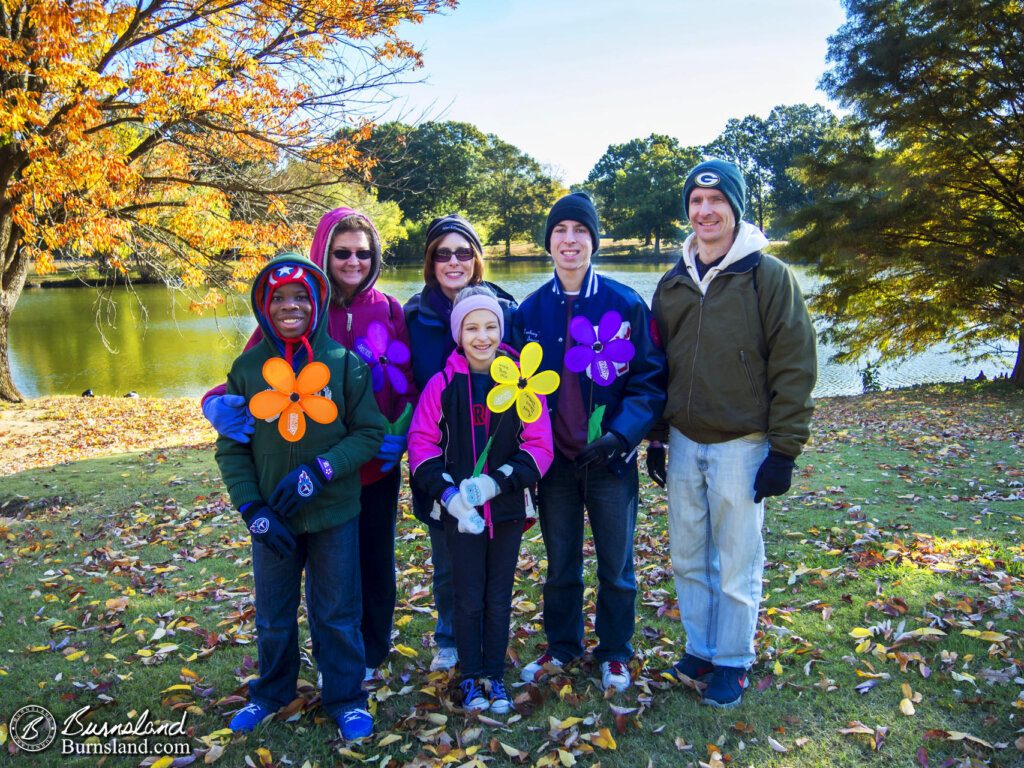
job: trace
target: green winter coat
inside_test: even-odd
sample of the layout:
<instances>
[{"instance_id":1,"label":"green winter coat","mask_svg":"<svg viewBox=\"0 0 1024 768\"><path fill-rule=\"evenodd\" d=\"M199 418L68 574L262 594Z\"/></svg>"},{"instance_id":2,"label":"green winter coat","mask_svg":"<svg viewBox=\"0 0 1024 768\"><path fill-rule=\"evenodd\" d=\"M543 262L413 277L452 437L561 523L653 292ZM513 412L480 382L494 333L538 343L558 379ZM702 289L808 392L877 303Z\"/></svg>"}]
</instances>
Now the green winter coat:
<instances>
[{"instance_id":1,"label":"green winter coat","mask_svg":"<svg viewBox=\"0 0 1024 768\"><path fill-rule=\"evenodd\" d=\"M216 459L234 507L268 499L282 478L303 463L312 466L317 456L328 460L335 474L318 495L285 521L295 534L319 531L345 523L359 514L361 486L358 469L376 454L384 438L383 420L374 398L369 370L363 360L328 337L326 324L329 290L326 275L308 260L290 253L272 260L255 279L252 291L252 307L265 336L257 345L236 358L227 379L227 394L240 394L250 401L254 394L270 388L261 374L264 362L272 357L283 357L280 337L262 310L262 302L268 276L284 263L299 264L312 272L321 286L309 338L313 360L326 364L330 372L329 384L318 394L330 398L338 408L338 419L325 425L305 416L306 434L297 442L288 442L279 434L277 420L257 420L251 441L243 444L221 435L216 442ZM298 347L292 366L300 371L307 363L305 349Z\"/></svg>"},{"instance_id":2,"label":"green winter coat","mask_svg":"<svg viewBox=\"0 0 1024 768\"><path fill-rule=\"evenodd\" d=\"M718 443L755 433L765 433L772 449L796 458L809 438L809 427L814 405L811 394L817 378L816 335L797 281L785 263L759 250L768 243L759 230L744 221L732 249L720 265L705 276L703 293L692 268L692 237L684 245L684 258L660 280L651 306L668 361L669 377L663 420L697 443Z\"/></svg>"}]
</instances>

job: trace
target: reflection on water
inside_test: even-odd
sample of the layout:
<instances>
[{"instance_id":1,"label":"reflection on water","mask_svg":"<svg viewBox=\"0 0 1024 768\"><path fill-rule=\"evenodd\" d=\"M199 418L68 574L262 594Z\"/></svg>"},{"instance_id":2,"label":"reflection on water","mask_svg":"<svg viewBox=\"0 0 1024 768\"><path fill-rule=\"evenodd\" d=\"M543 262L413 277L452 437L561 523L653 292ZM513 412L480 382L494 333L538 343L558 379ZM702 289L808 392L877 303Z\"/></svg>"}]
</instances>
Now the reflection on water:
<instances>
[{"instance_id":1,"label":"reflection on water","mask_svg":"<svg viewBox=\"0 0 1024 768\"><path fill-rule=\"evenodd\" d=\"M11 362L13 379L25 397L79 393L90 388L98 395L122 395L133 390L144 396L197 396L221 381L255 325L246 296L238 297L229 309L197 317L188 311L188 301L159 286L138 286L135 298L123 290L116 291L110 311L97 301L96 291L85 288L26 289L15 308L10 329ZM932 381L954 381L978 376L979 366L961 366L940 347L897 366L885 366L879 372L879 380L884 389ZM521 299L551 277L551 268L547 262L489 264L485 276ZM863 387L856 365L840 366L826 362L832 351L819 345L819 379L815 395L859 394ZM647 263L602 263L599 271L636 289L649 303L658 281L670 265ZM422 288L422 268L406 267L384 272L377 285L403 302ZM983 367L988 377L1009 371L1013 357L1006 357L1003 365L985 363ZM812 281L800 269L796 270L806 291ZM101 319L108 349L96 325L97 312Z\"/></svg>"}]
</instances>

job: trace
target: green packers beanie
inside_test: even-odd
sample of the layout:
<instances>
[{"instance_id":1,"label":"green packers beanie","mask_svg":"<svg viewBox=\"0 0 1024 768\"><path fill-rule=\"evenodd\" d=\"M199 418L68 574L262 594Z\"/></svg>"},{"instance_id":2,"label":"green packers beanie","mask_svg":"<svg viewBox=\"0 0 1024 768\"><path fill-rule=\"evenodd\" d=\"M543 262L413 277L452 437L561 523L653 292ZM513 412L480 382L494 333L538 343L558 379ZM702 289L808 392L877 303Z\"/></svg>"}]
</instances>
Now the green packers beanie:
<instances>
[{"instance_id":1,"label":"green packers beanie","mask_svg":"<svg viewBox=\"0 0 1024 768\"><path fill-rule=\"evenodd\" d=\"M744 211L744 203L746 190L744 180L739 168L734 164L723 160L713 159L699 164L690 172L685 182L683 192L684 208L688 217L690 195L696 187L707 188L717 188L725 195L732 208L738 224L742 219Z\"/></svg>"}]
</instances>

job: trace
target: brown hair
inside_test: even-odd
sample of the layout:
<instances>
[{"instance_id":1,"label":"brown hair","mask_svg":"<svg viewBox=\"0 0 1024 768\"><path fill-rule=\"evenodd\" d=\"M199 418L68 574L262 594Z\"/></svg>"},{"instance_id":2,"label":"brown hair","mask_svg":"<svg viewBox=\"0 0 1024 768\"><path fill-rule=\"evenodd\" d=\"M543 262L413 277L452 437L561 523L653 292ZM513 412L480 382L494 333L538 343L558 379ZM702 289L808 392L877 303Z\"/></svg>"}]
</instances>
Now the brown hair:
<instances>
[{"instance_id":1,"label":"brown hair","mask_svg":"<svg viewBox=\"0 0 1024 768\"><path fill-rule=\"evenodd\" d=\"M439 243L449 233L445 234L428 243L425 252L424 278L426 286L436 289L440 287L436 277L432 257ZM473 270L467 285L476 285L482 282L484 267L482 256L471 241L460 234L474 251Z\"/></svg>"},{"instance_id":2,"label":"brown hair","mask_svg":"<svg viewBox=\"0 0 1024 768\"><path fill-rule=\"evenodd\" d=\"M334 226L330 234L331 242L335 236L341 233L348 232L362 232L366 234L372 250L374 250L379 257L381 253L381 247L376 230L370 222L365 216L358 214L353 214L342 217ZM330 240L326 246L330 251L331 245Z\"/></svg>"}]
</instances>

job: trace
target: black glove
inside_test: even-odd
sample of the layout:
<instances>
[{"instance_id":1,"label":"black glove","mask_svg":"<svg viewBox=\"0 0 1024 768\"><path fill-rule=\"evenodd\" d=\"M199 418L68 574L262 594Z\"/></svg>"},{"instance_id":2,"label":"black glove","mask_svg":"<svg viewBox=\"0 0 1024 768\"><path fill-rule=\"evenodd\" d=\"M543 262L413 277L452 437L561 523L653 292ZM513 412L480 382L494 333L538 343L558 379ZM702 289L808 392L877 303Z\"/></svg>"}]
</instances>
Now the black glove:
<instances>
[{"instance_id":1,"label":"black glove","mask_svg":"<svg viewBox=\"0 0 1024 768\"><path fill-rule=\"evenodd\" d=\"M765 497L778 496L784 494L790 489L792 473L796 466L794 458L771 449L757 471L754 482L754 489L755 493L754 502L759 504Z\"/></svg>"},{"instance_id":2,"label":"black glove","mask_svg":"<svg viewBox=\"0 0 1024 768\"><path fill-rule=\"evenodd\" d=\"M666 448L662 443L648 442L646 464L648 476L659 486L664 488L666 484Z\"/></svg>"},{"instance_id":3,"label":"black glove","mask_svg":"<svg viewBox=\"0 0 1024 768\"><path fill-rule=\"evenodd\" d=\"M278 516L271 507L257 503L250 503L241 513L254 541L259 541L280 558L290 557L294 552L296 547L295 539L285 523Z\"/></svg>"},{"instance_id":4,"label":"black glove","mask_svg":"<svg viewBox=\"0 0 1024 768\"><path fill-rule=\"evenodd\" d=\"M614 432L606 432L602 436L586 445L577 456L575 460L576 468L581 469L589 467L598 468L605 466L616 456L624 451L624 447L619 437Z\"/></svg>"},{"instance_id":5,"label":"black glove","mask_svg":"<svg viewBox=\"0 0 1024 768\"><path fill-rule=\"evenodd\" d=\"M285 518L292 516L317 495L325 484L333 477L333 470L327 461L318 457L311 465L302 464L283 478L272 493L268 505Z\"/></svg>"}]
</instances>

